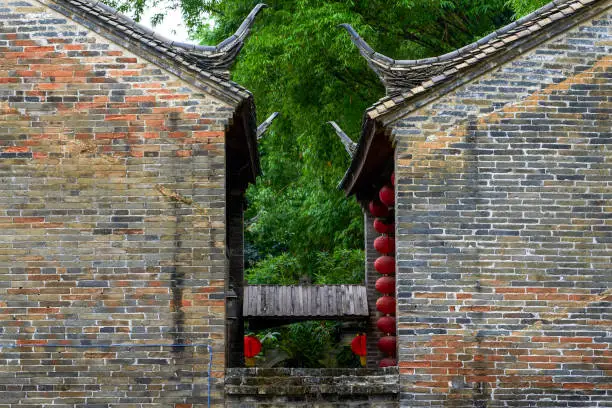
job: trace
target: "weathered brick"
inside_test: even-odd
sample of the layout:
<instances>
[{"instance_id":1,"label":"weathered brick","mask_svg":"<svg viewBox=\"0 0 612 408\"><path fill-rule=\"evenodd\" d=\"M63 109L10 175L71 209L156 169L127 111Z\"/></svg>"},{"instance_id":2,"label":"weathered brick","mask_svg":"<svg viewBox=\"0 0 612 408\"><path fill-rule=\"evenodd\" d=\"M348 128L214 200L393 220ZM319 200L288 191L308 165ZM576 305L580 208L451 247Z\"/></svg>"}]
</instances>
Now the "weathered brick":
<instances>
[{"instance_id":1,"label":"weathered brick","mask_svg":"<svg viewBox=\"0 0 612 408\"><path fill-rule=\"evenodd\" d=\"M608 404L609 375L600 364L611 364L610 342L602 328L610 325L610 266L612 262L612 240L608 240L607 218L612 155L601 142L610 138L611 121L609 75L612 63L609 53L611 15L608 11L583 23L454 89L445 91L421 106L411 106L401 118L387 126L396 144L395 154L398 329L401 406L492 406L575 407Z\"/></svg>"},{"instance_id":2,"label":"weathered brick","mask_svg":"<svg viewBox=\"0 0 612 408\"><path fill-rule=\"evenodd\" d=\"M84 407L134 406L190 408L208 406L208 361L213 360L211 379L213 406L223 406L226 345L225 327L226 243L226 163L224 137L235 108L210 94L210 89L187 82L142 57L144 50L115 43L117 39L75 14L68 17L52 9L62 2L4 1L0 7L0 178L4 181L0 204L0 407ZM200 303L197 293L213 293L213 297ZM196 147L207 154L195 155Z\"/></svg>"}]
</instances>

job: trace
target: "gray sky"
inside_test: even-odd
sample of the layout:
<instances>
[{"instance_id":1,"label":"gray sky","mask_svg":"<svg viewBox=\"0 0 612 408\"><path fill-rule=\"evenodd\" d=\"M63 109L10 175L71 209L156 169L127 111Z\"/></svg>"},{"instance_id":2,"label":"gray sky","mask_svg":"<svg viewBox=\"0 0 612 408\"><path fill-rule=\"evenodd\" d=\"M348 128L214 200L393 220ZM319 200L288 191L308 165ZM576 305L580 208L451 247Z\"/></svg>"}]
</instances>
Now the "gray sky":
<instances>
[{"instance_id":1,"label":"gray sky","mask_svg":"<svg viewBox=\"0 0 612 408\"><path fill-rule=\"evenodd\" d=\"M195 42L188 39L187 29L183 23L180 10L171 10L165 11L163 5L168 3L165 1L160 3L157 7L146 9L141 19L140 23L154 30L158 33L170 39L191 43ZM157 25L156 27L153 27L150 22L152 17L159 12L163 12L166 14L162 23Z\"/></svg>"}]
</instances>

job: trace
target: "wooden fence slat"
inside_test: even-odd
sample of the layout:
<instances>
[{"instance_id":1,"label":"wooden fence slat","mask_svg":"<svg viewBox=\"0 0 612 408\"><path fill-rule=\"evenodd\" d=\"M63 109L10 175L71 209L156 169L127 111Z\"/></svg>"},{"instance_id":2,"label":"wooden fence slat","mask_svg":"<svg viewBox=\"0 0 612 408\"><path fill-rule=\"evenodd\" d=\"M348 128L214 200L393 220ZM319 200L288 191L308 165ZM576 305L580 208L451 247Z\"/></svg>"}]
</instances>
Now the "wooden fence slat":
<instances>
[{"instance_id":1,"label":"wooden fence slat","mask_svg":"<svg viewBox=\"0 0 612 408\"><path fill-rule=\"evenodd\" d=\"M249 285L244 288L243 313L246 318L285 317L309 317L315 318L351 317L368 316L367 295L365 286L355 285L292 285L288 286L272 285Z\"/></svg>"},{"instance_id":2,"label":"wooden fence slat","mask_svg":"<svg viewBox=\"0 0 612 408\"><path fill-rule=\"evenodd\" d=\"M339 311L336 304L337 294L339 287L329 287L329 296L328 300L329 310L329 315L339 315Z\"/></svg>"}]
</instances>

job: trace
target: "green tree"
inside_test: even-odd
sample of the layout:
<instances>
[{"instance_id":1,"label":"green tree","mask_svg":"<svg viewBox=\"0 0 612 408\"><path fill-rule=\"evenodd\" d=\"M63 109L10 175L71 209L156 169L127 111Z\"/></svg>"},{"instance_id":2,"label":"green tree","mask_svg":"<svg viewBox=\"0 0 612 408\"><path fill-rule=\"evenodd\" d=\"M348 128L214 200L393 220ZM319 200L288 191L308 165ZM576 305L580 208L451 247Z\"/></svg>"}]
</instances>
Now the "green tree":
<instances>
[{"instance_id":1,"label":"green tree","mask_svg":"<svg viewBox=\"0 0 612 408\"><path fill-rule=\"evenodd\" d=\"M398 59L412 59L430 57L454 50L483 36L540 5L540 0L478 0L293 0L270 0L268 9L260 14L233 70L232 79L254 92L260 121L275 111L282 112L260 144L263 174L247 192L246 235L247 278L251 283L288 284L309 280L318 283L357 283L363 280L363 220L361 210L354 200L347 200L336 187L351 161L327 121L334 120L355 140L359 136L363 110L385 94L383 88L338 24L349 23L379 52ZM232 34L258 0L171 0L170 7L180 8L193 36L207 44L215 44ZM292 365L318 366L327 358L325 344L334 339L332 325L311 322L292 325L280 330L278 346L286 355L309 357L290 361ZM145 8L158 0L119 0L113 5L138 17Z\"/></svg>"},{"instance_id":2,"label":"green tree","mask_svg":"<svg viewBox=\"0 0 612 408\"><path fill-rule=\"evenodd\" d=\"M361 211L353 200L347 200L336 187L349 163L349 158L327 121L335 120L354 138L358 135L364 109L384 94L384 89L362 59L339 24L349 22L380 52L399 58L422 58L446 52L471 42L510 20L513 11L505 7L504 0L476 1L403 0L391 3L387 1L332 1L300 0L296 1L270 1L270 8L261 14L233 72L233 79L254 92L260 117L264 118L273 111L280 111L281 115L261 144L263 175L248 192L247 237L252 249L248 265L252 269L247 275L252 282L293 283L304 277L318 283L340 282L343 278L355 283L362 279L362 273L355 273L355 259L361 258L363 244ZM206 43L217 43L231 34L257 1L204 1L204 9L214 17L216 24L211 31L208 25L192 25L196 36Z\"/></svg>"},{"instance_id":3,"label":"green tree","mask_svg":"<svg viewBox=\"0 0 612 408\"><path fill-rule=\"evenodd\" d=\"M551 1L549 0L509 0L509 5L515 13L517 18L522 17L528 14L545 5Z\"/></svg>"}]
</instances>

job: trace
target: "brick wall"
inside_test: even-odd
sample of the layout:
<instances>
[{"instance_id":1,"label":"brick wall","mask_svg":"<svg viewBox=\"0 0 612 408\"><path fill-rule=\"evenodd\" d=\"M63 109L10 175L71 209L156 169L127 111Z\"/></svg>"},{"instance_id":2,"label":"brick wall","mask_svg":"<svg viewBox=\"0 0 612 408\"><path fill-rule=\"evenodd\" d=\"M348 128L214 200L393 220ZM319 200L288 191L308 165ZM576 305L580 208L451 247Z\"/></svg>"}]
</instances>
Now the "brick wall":
<instances>
[{"instance_id":1,"label":"brick wall","mask_svg":"<svg viewBox=\"0 0 612 408\"><path fill-rule=\"evenodd\" d=\"M589 407L612 406L611 307L612 250L611 227L611 99L610 14L602 14L557 37L421 107L415 107L393 127L396 144L398 298L401 407Z\"/></svg>"},{"instance_id":2,"label":"brick wall","mask_svg":"<svg viewBox=\"0 0 612 408\"><path fill-rule=\"evenodd\" d=\"M212 347L212 402L222 404L225 355L225 321L224 292L227 262L225 252L225 129L233 112L231 108L183 81L78 24L32 0L0 2L0 176L3 192L0 197L0 401L2 407L35 407L55 405L65 407L156 406L189 408L208 405L209 343Z\"/></svg>"}]
</instances>

